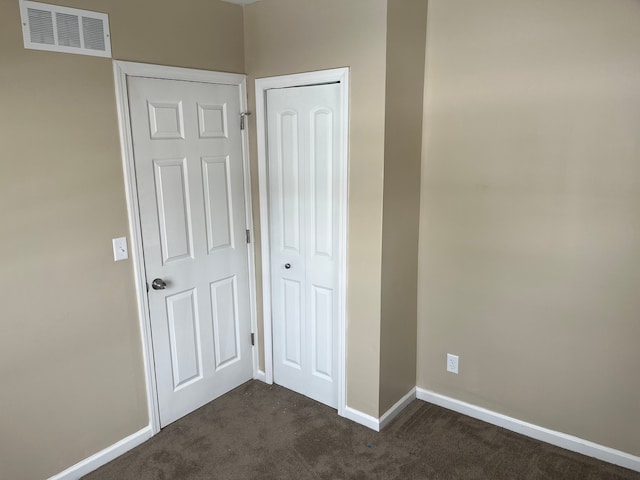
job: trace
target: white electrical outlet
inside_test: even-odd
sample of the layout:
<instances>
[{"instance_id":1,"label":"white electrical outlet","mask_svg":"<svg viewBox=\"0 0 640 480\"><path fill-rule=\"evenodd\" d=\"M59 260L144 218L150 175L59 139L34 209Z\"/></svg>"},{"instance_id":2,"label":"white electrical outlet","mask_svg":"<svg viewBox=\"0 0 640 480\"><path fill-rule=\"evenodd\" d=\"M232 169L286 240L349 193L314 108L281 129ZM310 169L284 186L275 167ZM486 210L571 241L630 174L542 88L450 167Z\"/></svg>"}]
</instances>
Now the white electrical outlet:
<instances>
[{"instance_id":1,"label":"white electrical outlet","mask_svg":"<svg viewBox=\"0 0 640 480\"><path fill-rule=\"evenodd\" d=\"M459 361L459 357L457 355L447 354L447 371L453 373L458 374Z\"/></svg>"}]
</instances>

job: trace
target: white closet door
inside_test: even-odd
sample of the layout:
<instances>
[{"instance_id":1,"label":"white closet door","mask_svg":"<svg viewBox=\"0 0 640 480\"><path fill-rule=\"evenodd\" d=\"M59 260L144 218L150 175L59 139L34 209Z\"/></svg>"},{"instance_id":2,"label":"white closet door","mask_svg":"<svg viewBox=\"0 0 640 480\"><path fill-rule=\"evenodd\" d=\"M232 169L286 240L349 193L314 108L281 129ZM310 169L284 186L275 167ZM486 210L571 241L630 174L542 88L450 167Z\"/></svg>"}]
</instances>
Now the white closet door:
<instances>
[{"instance_id":1,"label":"white closet door","mask_svg":"<svg viewBox=\"0 0 640 480\"><path fill-rule=\"evenodd\" d=\"M338 211L340 136L340 90L337 84L268 90L267 95L267 124L272 305L274 382L333 407L337 408L338 340Z\"/></svg>"}]
</instances>

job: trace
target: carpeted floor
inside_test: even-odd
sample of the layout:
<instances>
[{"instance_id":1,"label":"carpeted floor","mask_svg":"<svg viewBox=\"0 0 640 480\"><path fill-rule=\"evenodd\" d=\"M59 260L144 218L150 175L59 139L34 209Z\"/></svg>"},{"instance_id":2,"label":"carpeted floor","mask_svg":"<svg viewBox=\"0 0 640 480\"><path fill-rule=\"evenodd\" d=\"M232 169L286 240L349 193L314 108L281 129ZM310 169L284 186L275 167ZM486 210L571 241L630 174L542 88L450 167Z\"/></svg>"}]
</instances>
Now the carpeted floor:
<instances>
[{"instance_id":1,"label":"carpeted floor","mask_svg":"<svg viewBox=\"0 0 640 480\"><path fill-rule=\"evenodd\" d=\"M84 478L91 480L138 480L291 479L295 480L318 479L427 479L432 480L511 479L639 480L640 474L551 446L433 405L416 400L408 407L380 434L340 417L332 409L278 386L251 381L167 427L147 442Z\"/></svg>"}]
</instances>

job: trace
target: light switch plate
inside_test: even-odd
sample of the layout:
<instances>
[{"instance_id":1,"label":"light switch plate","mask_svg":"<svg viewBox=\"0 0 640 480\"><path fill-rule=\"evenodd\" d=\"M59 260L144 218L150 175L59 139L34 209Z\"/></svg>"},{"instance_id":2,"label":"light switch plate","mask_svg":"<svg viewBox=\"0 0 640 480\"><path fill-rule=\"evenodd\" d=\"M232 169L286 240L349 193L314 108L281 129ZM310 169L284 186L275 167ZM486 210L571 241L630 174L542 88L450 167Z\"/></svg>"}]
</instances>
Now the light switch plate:
<instances>
[{"instance_id":1,"label":"light switch plate","mask_svg":"<svg viewBox=\"0 0 640 480\"><path fill-rule=\"evenodd\" d=\"M128 259L128 252L127 241L126 237L121 237L119 238L112 239L114 257L114 261L119 261Z\"/></svg>"}]
</instances>

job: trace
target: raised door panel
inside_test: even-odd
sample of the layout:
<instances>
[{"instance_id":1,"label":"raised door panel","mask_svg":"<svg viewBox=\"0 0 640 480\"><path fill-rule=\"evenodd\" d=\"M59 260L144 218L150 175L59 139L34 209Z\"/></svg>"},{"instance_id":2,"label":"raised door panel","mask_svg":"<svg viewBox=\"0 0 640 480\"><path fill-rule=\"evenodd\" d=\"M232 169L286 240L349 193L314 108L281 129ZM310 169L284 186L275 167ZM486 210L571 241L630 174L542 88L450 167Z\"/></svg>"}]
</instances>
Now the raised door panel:
<instances>
[{"instance_id":1,"label":"raised door panel","mask_svg":"<svg viewBox=\"0 0 640 480\"><path fill-rule=\"evenodd\" d=\"M289 366L298 369L302 369L302 353L301 349L302 335L302 298L301 300L302 291L300 282L290 279L283 279L281 288L284 322L283 338L284 336L283 362Z\"/></svg>"},{"instance_id":2,"label":"raised door panel","mask_svg":"<svg viewBox=\"0 0 640 480\"><path fill-rule=\"evenodd\" d=\"M170 102L148 101L149 122L150 136L152 140L163 139L184 139L184 131L183 108L182 101Z\"/></svg>"},{"instance_id":3,"label":"raised door panel","mask_svg":"<svg viewBox=\"0 0 640 480\"><path fill-rule=\"evenodd\" d=\"M334 207L333 176L333 112L325 108L319 108L312 111L310 117L310 173L312 177L310 182L311 190L310 195L312 219L312 228L313 254L331 258L333 254Z\"/></svg>"},{"instance_id":4,"label":"raised door panel","mask_svg":"<svg viewBox=\"0 0 640 480\"><path fill-rule=\"evenodd\" d=\"M205 211L205 217L207 229L207 240L208 252L228 248L233 248L234 241L233 208L232 204L229 156L222 156L202 158L202 165L204 189Z\"/></svg>"},{"instance_id":5,"label":"raised door panel","mask_svg":"<svg viewBox=\"0 0 640 480\"><path fill-rule=\"evenodd\" d=\"M162 260L164 264L173 261L193 257L193 247L188 184L186 172L186 159L177 159L154 160L156 198L160 232L160 239L162 254Z\"/></svg>"},{"instance_id":6,"label":"raised door panel","mask_svg":"<svg viewBox=\"0 0 640 480\"><path fill-rule=\"evenodd\" d=\"M300 215L301 211L300 200L299 149L298 115L292 111L285 111L278 114L278 135L276 169L276 180L278 184L277 195L277 205L279 216L281 220L281 251L292 253L300 253Z\"/></svg>"},{"instance_id":7,"label":"raised door panel","mask_svg":"<svg viewBox=\"0 0 640 480\"><path fill-rule=\"evenodd\" d=\"M331 289L313 285L312 290L311 320L310 341L312 350L311 373L328 381L333 381L333 371L334 333L333 329L334 321L334 295Z\"/></svg>"},{"instance_id":8,"label":"raised door panel","mask_svg":"<svg viewBox=\"0 0 640 480\"><path fill-rule=\"evenodd\" d=\"M216 370L223 368L236 361L240 360L239 329L239 323L237 297L237 281L235 276L211 283L210 287L212 307L211 305L215 350L215 362Z\"/></svg>"},{"instance_id":9,"label":"raised door panel","mask_svg":"<svg viewBox=\"0 0 640 480\"><path fill-rule=\"evenodd\" d=\"M199 134L200 138L228 138L228 129L227 108L227 104L215 105L211 105L198 103L198 114Z\"/></svg>"},{"instance_id":10,"label":"raised door panel","mask_svg":"<svg viewBox=\"0 0 640 480\"><path fill-rule=\"evenodd\" d=\"M178 390L196 381L202 377L201 341L197 308L196 289L186 291L166 297L168 327L171 356L172 373L174 390Z\"/></svg>"}]
</instances>

